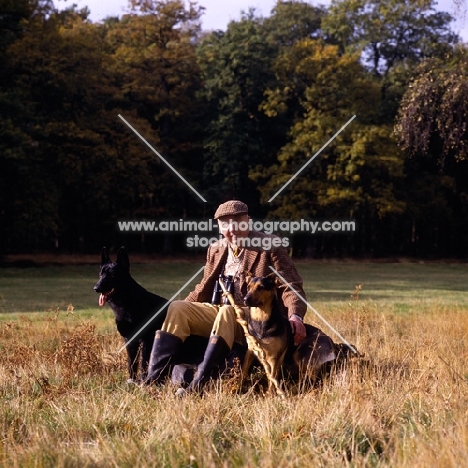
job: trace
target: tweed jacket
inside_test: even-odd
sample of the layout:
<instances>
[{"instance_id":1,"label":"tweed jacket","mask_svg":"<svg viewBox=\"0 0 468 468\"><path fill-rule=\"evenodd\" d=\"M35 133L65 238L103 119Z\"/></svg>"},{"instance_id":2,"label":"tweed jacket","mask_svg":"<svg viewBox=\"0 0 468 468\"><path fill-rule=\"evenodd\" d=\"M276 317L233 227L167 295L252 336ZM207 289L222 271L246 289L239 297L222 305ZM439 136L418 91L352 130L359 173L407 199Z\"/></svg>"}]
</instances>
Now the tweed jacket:
<instances>
[{"instance_id":1,"label":"tweed jacket","mask_svg":"<svg viewBox=\"0 0 468 468\"><path fill-rule=\"evenodd\" d=\"M294 288L305 301L306 297L303 288L303 282L285 248L281 247L273 247L269 250L265 250L260 247L251 247L245 247L240 272L240 286L242 297L247 293L247 286L245 278L245 272L250 272L254 276L265 276L272 273L271 266ZM207 259L202 280L185 299L192 302L210 302L212 297L213 289L216 281L222 273L228 256L228 244L224 239L219 242L215 243L208 248ZM280 303L283 312L289 317L294 313L303 318L307 309L306 305L291 289L282 285L278 288ZM265 238L279 239L275 236L255 231L251 231L248 236L251 239L256 238L261 241Z\"/></svg>"}]
</instances>

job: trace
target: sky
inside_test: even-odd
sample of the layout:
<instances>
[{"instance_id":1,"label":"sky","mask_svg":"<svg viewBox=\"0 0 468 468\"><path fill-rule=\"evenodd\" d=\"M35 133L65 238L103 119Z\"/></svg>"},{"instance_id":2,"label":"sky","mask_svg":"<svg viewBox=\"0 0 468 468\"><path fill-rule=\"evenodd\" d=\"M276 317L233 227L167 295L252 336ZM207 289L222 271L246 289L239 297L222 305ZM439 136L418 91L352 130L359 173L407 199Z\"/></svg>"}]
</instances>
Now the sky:
<instances>
[{"instance_id":1,"label":"sky","mask_svg":"<svg viewBox=\"0 0 468 468\"><path fill-rule=\"evenodd\" d=\"M264 16L269 16L271 11L276 4L276 0L198 0L197 4L206 8L202 18L202 25L204 30L220 29L225 30L229 21L240 19L242 10L247 11L251 7L255 8L258 14ZM128 4L128 0L55 0L54 3L60 10L75 3L80 8L87 6L91 12L90 19L94 22L98 22L108 16L121 16L125 11ZM468 15L465 7L465 14L461 11L457 11L455 5L455 0L438 0L438 6L440 10L450 13L457 19L453 26L453 30L459 33L462 37L464 42L468 42ZM329 0L310 1L311 4L321 4L325 5L329 4ZM468 0L465 0L465 4L468 4Z\"/></svg>"}]
</instances>

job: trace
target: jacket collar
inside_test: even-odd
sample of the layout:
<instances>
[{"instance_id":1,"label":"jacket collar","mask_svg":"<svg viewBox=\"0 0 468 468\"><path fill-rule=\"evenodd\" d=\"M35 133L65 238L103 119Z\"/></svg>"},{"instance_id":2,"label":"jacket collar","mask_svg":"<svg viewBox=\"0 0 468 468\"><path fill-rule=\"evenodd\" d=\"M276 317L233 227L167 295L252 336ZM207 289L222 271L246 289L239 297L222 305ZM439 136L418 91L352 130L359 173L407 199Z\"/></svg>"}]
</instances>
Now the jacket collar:
<instances>
[{"instance_id":1,"label":"jacket collar","mask_svg":"<svg viewBox=\"0 0 468 468\"><path fill-rule=\"evenodd\" d=\"M261 254L262 250L257 248L246 248L244 251L243 265L245 271L251 271L254 264L259 255ZM216 246L214 252L217 258L217 263L218 265L226 263L229 248L227 242L219 242ZM251 239L256 236L254 232L250 232L248 236Z\"/></svg>"}]
</instances>

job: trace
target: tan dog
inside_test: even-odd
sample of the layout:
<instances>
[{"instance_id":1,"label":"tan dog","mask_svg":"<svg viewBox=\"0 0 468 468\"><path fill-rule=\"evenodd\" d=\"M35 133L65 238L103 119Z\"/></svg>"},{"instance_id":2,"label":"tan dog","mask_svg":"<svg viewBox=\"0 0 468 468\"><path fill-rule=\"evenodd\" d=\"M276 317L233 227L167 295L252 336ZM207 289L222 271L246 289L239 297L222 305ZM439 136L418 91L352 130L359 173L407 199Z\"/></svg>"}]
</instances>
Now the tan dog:
<instances>
[{"instance_id":1,"label":"tan dog","mask_svg":"<svg viewBox=\"0 0 468 468\"><path fill-rule=\"evenodd\" d=\"M264 352L264 360L267 364L272 377L277 380L283 365L286 371L294 378L307 378L311 383L315 383L322 371L325 364L335 360L340 348L326 335L318 328L305 324L307 334L305 339L297 346L294 345L293 335L288 319L280 311L276 291L279 281L274 273L264 277L252 277L247 275L248 292L244 298L244 302L248 309L245 313L245 318L248 324L248 331L255 339ZM247 375L254 358L253 350L249 348L242 369L243 376ZM268 392L272 392L272 382L270 378Z\"/></svg>"}]
</instances>

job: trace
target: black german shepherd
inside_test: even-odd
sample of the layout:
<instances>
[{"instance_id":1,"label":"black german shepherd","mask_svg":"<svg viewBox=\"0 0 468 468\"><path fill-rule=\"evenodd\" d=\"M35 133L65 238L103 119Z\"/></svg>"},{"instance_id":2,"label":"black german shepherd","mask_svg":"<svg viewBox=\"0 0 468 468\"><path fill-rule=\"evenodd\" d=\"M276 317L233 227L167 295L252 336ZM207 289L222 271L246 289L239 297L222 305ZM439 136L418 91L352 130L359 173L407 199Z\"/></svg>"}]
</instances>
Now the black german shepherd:
<instances>
[{"instance_id":1,"label":"black german shepherd","mask_svg":"<svg viewBox=\"0 0 468 468\"><path fill-rule=\"evenodd\" d=\"M99 305L103 307L107 301L115 315L115 319L118 331L125 341L128 359L129 382L146 379L149 360L156 330L160 329L167 313L168 301L164 298L148 291L136 282L130 275L130 264L128 255L124 247L119 248L116 262L111 261L106 248L104 247L101 254L101 262L100 279L93 288L99 295ZM160 312L149 324L144 326L159 310ZM138 369L141 360L141 372L138 376Z\"/></svg>"}]
</instances>

